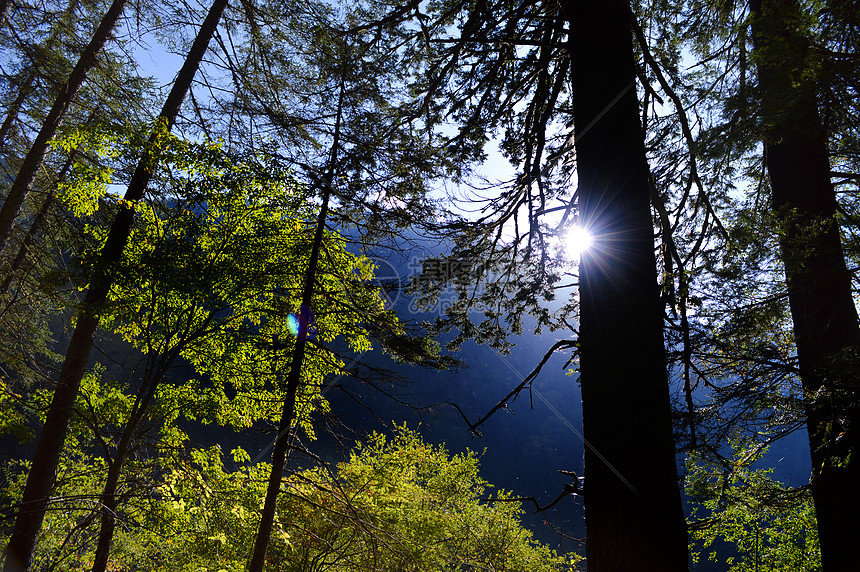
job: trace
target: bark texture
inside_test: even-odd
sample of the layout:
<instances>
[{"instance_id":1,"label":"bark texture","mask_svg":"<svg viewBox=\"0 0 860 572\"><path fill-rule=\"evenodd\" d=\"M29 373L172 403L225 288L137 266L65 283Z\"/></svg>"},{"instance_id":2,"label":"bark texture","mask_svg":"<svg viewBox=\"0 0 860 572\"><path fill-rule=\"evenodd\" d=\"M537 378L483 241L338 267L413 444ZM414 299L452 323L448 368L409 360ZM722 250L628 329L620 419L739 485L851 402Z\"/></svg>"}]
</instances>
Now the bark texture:
<instances>
[{"instance_id":1,"label":"bark texture","mask_svg":"<svg viewBox=\"0 0 860 572\"><path fill-rule=\"evenodd\" d=\"M677 474L663 332L663 312L659 295L650 204L649 174L635 85L636 80L629 2L618 0L596 2L569 0L565 5L571 25L571 58L580 216L594 238L592 246L581 255L580 272L581 315L580 343L585 459L586 558L589 572L675 571L687 569L687 539Z\"/></svg>"}]
</instances>

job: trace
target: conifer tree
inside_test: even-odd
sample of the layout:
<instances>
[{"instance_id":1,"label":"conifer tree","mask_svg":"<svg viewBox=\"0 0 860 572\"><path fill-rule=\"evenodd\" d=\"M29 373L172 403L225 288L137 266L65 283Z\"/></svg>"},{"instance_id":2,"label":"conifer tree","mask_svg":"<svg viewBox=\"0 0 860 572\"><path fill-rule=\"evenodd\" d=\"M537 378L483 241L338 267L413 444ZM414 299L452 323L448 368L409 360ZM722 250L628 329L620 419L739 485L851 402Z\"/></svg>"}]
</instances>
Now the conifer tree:
<instances>
[{"instance_id":1,"label":"conifer tree","mask_svg":"<svg viewBox=\"0 0 860 572\"><path fill-rule=\"evenodd\" d=\"M581 221L593 236L593 245L580 256L580 384L582 389L586 482L586 554L589 571L682 570L687 569L686 532L678 485L663 332L663 310L658 288L649 200L649 174L635 88L637 80L632 46L629 3L621 1L596 3L571 1L565 8L571 27L570 45L576 154Z\"/></svg>"},{"instance_id":2,"label":"conifer tree","mask_svg":"<svg viewBox=\"0 0 860 572\"><path fill-rule=\"evenodd\" d=\"M776 220L781 224L780 245L785 273L803 391L812 462L811 485L818 525L824 570L846 570L860 560L860 548L847 524L860 512L860 428L856 427L860 419L860 323L852 294L851 277L847 270L839 233L836 196L832 183L826 131L820 119L812 47L803 27L803 12L795 0L757 0L750 2L764 136L764 151Z\"/></svg>"},{"instance_id":3,"label":"conifer tree","mask_svg":"<svg viewBox=\"0 0 860 572\"><path fill-rule=\"evenodd\" d=\"M578 362L582 388L586 454L585 494L588 567L597 570L681 570L687 567L686 534L678 486L662 322L663 310L657 280L653 227L649 207L651 188L636 93L637 75L632 43L631 10L628 2L568 3L451 2L439 8L435 22L414 5L390 16L402 19L411 9L422 26L421 38L433 32L427 78L420 85L426 109L457 120L459 131L448 142L464 163L482 158L483 146L497 127L506 127L501 149L518 168L518 175L495 196L482 201L473 220L458 219L439 229L454 243L453 253L441 259L455 271L443 281L428 281L427 300L452 285L458 295L439 327L457 327L454 345L470 337L505 348L508 333L521 334L523 314L534 313L538 329L571 328L576 338L557 342L523 383L492 410L496 411L533 380L553 351L573 349L572 362ZM552 244L575 219L596 237L576 273L553 253ZM553 314L549 309L564 276L571 276L581 295ZM484 322L472 324L476 302L484 304ZM476 431L486 416L469 425ZM546 220L552 212L558 213L555 223Z\"/></svg>"}]
</instances>

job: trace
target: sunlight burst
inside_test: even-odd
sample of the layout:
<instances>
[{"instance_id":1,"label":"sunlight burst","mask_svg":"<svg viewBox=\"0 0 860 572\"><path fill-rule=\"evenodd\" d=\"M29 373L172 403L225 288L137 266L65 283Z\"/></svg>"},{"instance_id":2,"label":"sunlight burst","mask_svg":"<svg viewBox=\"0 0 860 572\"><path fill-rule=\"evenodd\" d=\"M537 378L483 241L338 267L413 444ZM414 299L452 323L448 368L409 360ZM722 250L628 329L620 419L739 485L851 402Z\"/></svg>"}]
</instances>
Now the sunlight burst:
<instances>
[{"instance_id":1,"label":"sunlight burst","mask_svg":"<svg viewBox=\"0 0 860 572\"><path fill-rule=\"evenodd\" d=\"M577 257L592 244L592 237L588 230L578 226L574 226L567 231L564 236L565 249L568 254L573 257Z\"/></svg>"}]
</instances>

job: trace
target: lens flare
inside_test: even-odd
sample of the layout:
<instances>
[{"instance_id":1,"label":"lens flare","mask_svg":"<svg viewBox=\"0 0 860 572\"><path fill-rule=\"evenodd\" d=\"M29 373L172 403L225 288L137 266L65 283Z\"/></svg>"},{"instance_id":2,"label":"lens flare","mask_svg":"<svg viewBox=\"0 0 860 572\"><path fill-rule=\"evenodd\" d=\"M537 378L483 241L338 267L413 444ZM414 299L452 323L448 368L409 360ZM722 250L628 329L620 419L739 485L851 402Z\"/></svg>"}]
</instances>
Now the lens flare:
<instances>
[{"instance_id":1,"label":"lens flare","mask_svg":"<svg viewBox=\"0 0 860 572\"><path fill-rule=\"evenodd\" d=\"M299 320L297 316L293 314L289 314L287 318L287 328L293 336L298 336L300 324Z\"/></svg>"}]
</instances>

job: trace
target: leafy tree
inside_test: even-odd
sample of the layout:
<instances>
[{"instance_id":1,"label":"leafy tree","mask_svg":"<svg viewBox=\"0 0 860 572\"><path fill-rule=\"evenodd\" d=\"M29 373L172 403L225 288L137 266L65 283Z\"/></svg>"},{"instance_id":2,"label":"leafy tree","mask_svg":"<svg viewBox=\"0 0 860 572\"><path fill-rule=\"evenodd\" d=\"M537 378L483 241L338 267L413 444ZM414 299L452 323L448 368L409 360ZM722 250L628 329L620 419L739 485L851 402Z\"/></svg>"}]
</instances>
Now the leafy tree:
<instances>
[{"instance_id":1,"label":"leafy tree","mask_svg":"<svg viewBox=\"0 0 860 572\"><path fill-rule=\"evenodd\" d=\"M324 467L299 471L282 482L273 539L265 570L361 570L374 569L433 570L451 566L463 570L574 570L579 558L562 558L534 540L518 521L522 511L505 491L494 492L492 501L483 500L493 487L478 475L478 457L472 452L451 456L444 448L424 444L416 433L401 426L390 440L376 433L366 443L357 445L349 459L334 470ZM237 470L227 469L220 448L216 447L167 454L171 461L159 469L136 463L133 467L141 481L153 479L148 494L129 498L109 564L112 569L183 570L243 570L248 547L255 533L269 464L253 464L241 448L230 452ZM104 482L105 462L84 452L91 433L84 423L74 423L68 448L64 451L61 476L55 493L56 509L48 512L34 563L44 568L89 569L93 562L93 498ZM86 399L109 398L112 390L94 377L85 380L82 392ZM3 495L20 496L25 474L13 465L6 468L9 479ZM127 397L124 406L130 408L133 401Z\"/></svg>"},{"instance_id":2,"label":"leafy tree","mask_svg":"<svg viewBox=\"0 0 860 572\"><path fill-rule=\"evenodd\" d=\"M298 191L290 176L273 173L252 161L232 162L213 146L194 146L174 139L166 143L161 158L171 177L160 176L168 186L162 189L168 202L160 207L138 207L139 220L133 229L102 320L140 350L145 357L140 392L118 440L102 498L102 535L94 569L104 569L117 508L116 490L122 466L141 423L155 399L161 412L185 411L184 416L248 428L260 420L274 420L287 392L282 372L293 350L302 291L298 269L313 251L301 215L306 194ZM308 416L316 407L327 407L321 393L324 377L339 372L344 363L325 347L337 337L358 353L371 348L364 322L374 322L374 333L384 332L393 337L403 333L393 314L384 310L380 296L362 285L373 272L368 259L347 254L342 238L325 232L316 294L310 301L313 335L296 401L297 425L313 436ZM174 362L180 358L192 365L198 376L179 388L165 389L160 386ZM107 237L102 233L97 248ZM200 378L207 379L204 390Z\"/></svg>"},{"instance_id":3,"label":"leafy tree","mask_svg":"<svg viewBox=\"0 0 860 572\"><path fill-rule=\"evenodd\" d=\"M315 250L317 254L314 294L306 303L303 328L310 334L299 380L290 401L291 422L313 436L309 416L316 408L327 409L322 393L325 376L342 372L343 360L326 346L337 338L357 353L369 350L371 336L399 359L435 362L431 346L411 343L392 312L385 310L377 289L364 287L373 272L369 259L347 253L343 238L324 230L318 241L311 240L306 228L307 196L273 161L261 165L254 156L238 161L212 144L191 144L165 135L160 153L161 165L154 175L165 198L135 207L137 218L122 258L114 267L115 278L101 322L140 350L144 358L134 373L141 386L122 414L108 417L88 398L76 408L96 434L107 471L100 499L101 529L92 570L105 570L117 519L121 519L134 492L119 492L129 480L139 480L124 469L131 461L138 471L147 464L137 460L153 453L140 449L154 427L164 434L156 450L180 443L183 437L175 425L177 416L245 428L263 420L276 420L280 403L289 397L289 380L283 382L301 320L302 278L299 270ZM66 187L61 198L74 211L95 220L99 210L114 210L114 200L103 198L111 176L105 169L89 172ZM99 255L109 231L96 223L89 224L90 248L78 262L82 284L98 269ZM64 146L84 141L110 156L129 143L123 138L96 130L96 134L70 133ZM163 385L177 358L191 365L197 374L185 383ZM163 454L155 454L154 462L161 463Z\"/></svg>"},{"instance_id":4,"label":"leafy tree","mask_svg":"<svg viewBox=\"0 0 860 572\"><path fill-rule=\"evenodd\" d=\"M768 449L756 443L743 444L737 440L732 446L735 458L721 463L706 460L694 454L687 461L686 491L698 506L690 517L695 520L691 527L693 558L697 560L707 553L708 559L726 564L731 572L740 572L760 570L809 571L821 570L821 558L814 507L809 487L791 488L773 480L771 468L753 469L753 464L760 461ZM727 543L736 554L728 556Z\"/></svg>"},{"instance_id":5,"label":"leafy tree","mask_svg":"<svg viewBox=\"0 0 860 572\"><path fill-rule=\"evenodd\" d=\"M132 225L134 213L133 204L141 199L157 162L157 146L160 136L169 131L226 5L226 0L215 0L203 24L162 110L159 121L150 139L150 148L146 149L128 186L124 203L115 220L102 252L99 270L91 282L69 345L45 425L39 438L33 464L9 545L4 570L28 569L38 532L44 515L49 491L53 482L73 406L90 352L95 330L113 279L110 266L120 259Z\"/></svg>"},{"instance_id":6,"label":"leafy tree","mask_svg":"<svg viewBox=\"0 0 860 572\"><path fill-rule=\"evenodd\" d=\"M415 433L401 426L390 440L377 433L354 449L348 462L340 464L335 472L322 467L296 473L283 482L266 570L361 570L374 569L425 570L451 569L546 570L568 569L565 559L533 541L517 520L522 511L513 503L481 501L491 485L478 476L478 458L470 452L451 457L444 448L424 444ZM168 476L162 492L172 513L164 522L186 535L164 546L163 569L181 566L219 567L241 569L246 547L252 536L263 488L265 464L230 473L223 469L220 450L196 451L194 464L175 468ZM232 451L235 458L245 458L242 451ZM503 500L509 497L503 491L494 495Z\"/></svg>"}]
</instances>

